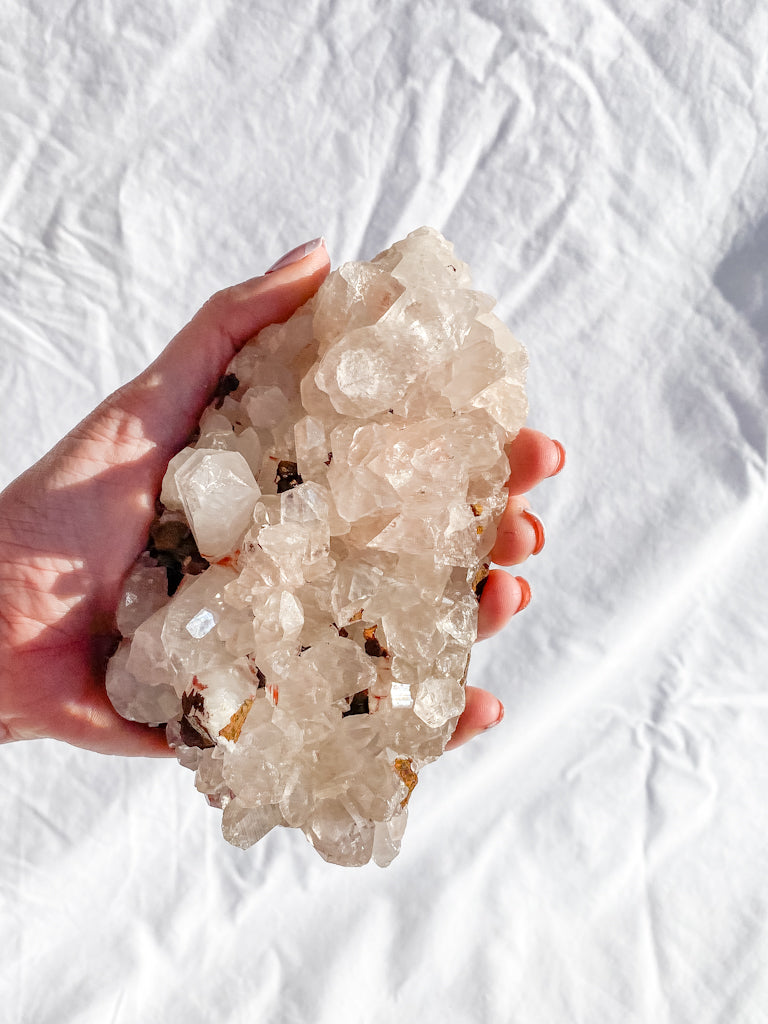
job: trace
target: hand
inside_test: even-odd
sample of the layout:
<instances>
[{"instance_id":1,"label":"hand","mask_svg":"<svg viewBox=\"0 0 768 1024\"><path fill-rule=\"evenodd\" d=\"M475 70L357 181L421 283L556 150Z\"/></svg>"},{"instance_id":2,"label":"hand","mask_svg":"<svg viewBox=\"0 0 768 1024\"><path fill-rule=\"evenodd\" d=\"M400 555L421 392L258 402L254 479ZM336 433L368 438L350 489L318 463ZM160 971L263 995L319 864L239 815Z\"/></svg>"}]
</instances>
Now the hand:
<instances>
[{"instance_id":1,"label":"hand","mask_svg":"<svg viewBox=\"0 0 768 1024\"><path fill-rule=\"evenodd\" d=\"M526 493L543 480L558 473L564 465L565 453L561 444L534 430L523 428L508 448L510 460L509 497L490 558L497 564L507 566L519 564L540 551L544 541L543 525L530 511ZM530 585L521 577L515 577L501 570L492 569L482 592L478 620L478 640L486 639L501 630L513 616L526 607L530 599ZM453 749L501 721L504 713L503 706L494 695L482 689L468 686L466 690L466 706L446 749Z\"/></svg>"},{"instance_id":2,"label":"hand","mask_svg":"<svg viewBox=\"0 0 768 1024\"><path fill-rule=\"evenodd\" d=\"M184 444L208 402L218 380L236 351L268 323L284 321L318 289L330 269L326 248L321 245L269 273L215 294L145 371L107 399L46 455L0 494L0 741L49 737L103 753L172 757L162 730L124 720L113 710L104 688L104 663L115 642L114 616L125 576L143 548L167 463ZM546 437L526 429L512 445L514 468L509 491L519 494L556 469L560 453ZM493 571L489 578L480 603L480 638L496 633L520 606L522 591L518 579ZM522 499L511 498L492 557L501 564L515 564L534 550L533 527L520 513ZM499 714L499 701L483 691L468 687L467 706L452 741L454 746L492 724Z\"/></svg>"},{"instance_id":3,"label":"hand","mask_svg":"<svg viewBox=\"0 0 768 1024\"><path fill-rule=\"evenodd\" d=\"M0 740L52 737L96 751L124 755L172 756L163 731L122 719L109 703L104 686L104 664L115 643L114 618L123 580L145 543L167 462L185 443L234 353L267 324L285 320L317 290L329 271L328 253L322 245L297 262L214 295L145 372L108 398L46 455L0 494Z\"/></svg>"}]
</instances>

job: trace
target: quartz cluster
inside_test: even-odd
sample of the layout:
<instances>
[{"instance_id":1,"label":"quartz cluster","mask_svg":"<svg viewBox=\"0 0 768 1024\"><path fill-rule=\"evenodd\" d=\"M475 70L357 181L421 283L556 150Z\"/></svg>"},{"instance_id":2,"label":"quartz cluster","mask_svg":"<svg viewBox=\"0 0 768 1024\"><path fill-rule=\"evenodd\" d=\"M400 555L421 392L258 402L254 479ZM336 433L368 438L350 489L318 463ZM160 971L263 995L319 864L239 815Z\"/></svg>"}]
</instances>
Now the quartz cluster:
<instances>
[{"instance_id":1,"label":"quartz cluster","mask_svg":"<svg viewBox=\"0 0 768 1024\"><path fill-rule=\"evenodd\" d=\"M476 634L478 596L506 496L506 446L526 419L526 352L494 314L492 299L472 289L469 271L439 232L423 227L368 262L348 262L329 276L316 295L285 324L267 327L235 356L200 422L199 432L168 466L146 549L127 578L117 620L124 639L108 665L107 690L116 709L128 719L167 726L168 740L211 804L223 810L223 833L228 842L246 849L277 825L300 828L322 857L339 865L388 864L398 853L417 771L442 753L462 710L469 653Z\"/></svg>"}]
</instances>

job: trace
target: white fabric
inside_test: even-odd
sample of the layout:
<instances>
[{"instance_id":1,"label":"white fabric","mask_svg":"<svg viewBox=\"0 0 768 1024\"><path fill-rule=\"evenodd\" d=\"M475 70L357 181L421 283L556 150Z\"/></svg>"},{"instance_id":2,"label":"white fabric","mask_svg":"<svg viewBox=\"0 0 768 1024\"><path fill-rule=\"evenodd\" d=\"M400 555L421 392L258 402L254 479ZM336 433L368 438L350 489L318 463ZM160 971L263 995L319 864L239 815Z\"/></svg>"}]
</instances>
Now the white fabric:
<instances>
[{"instance_id":1,"label":"white fabric","mask_svg":"<svg viewBox=\"0 0 768 1024\"><path fill-rule=\"evenodd\" d=\"M766 6L761 0L522 0L293 0L80 0L6 0L0 15L0 472L4 484L38 457L102 397L140 369L214 289L259 273L284 251L323 232L335 262L369 256L423 222L443 230L530 352L531 423L567 444L568 468L532 496L548 530L546 549L522 570L532 584L533 603L503 634L477 648L470 680L496 690L507 706L503 725L421 773L400 858L387 870L328 867L297 832L278 831L246 854L226 845L190 774L173 763L107 758L47 741L0 747L0 1018L26 1024L168 1022L436 1022L754 1024L768 1020L768 813L767 579L768 265Z\"/></svg>"}]
</instances>

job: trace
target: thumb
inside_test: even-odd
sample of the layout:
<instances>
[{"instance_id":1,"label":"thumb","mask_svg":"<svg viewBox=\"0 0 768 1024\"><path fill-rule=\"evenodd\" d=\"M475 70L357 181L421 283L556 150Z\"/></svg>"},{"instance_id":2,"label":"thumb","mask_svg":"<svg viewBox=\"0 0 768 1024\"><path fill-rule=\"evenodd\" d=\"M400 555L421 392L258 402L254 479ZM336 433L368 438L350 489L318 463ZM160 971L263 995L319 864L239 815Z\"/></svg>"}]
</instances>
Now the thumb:
<instances>
[{"instance_id":1,"label":"thumb","mask_svg":"<svg viewBox=\"0 0 768 1024\"><path fill-rule=\"evenodd\" d=\"M330 270L330 263L324 240L320 238L299 247L276 264L277 269L245 282L219 291L208 300L193 318L171 341L150 366L108 400L113 413L116 409L141 423L143 436L152 442L159 459L165 462L181 448L199 419L228 363L241 347L267 325L285 321L316 292Z\"/></svg>"}]
</instances>

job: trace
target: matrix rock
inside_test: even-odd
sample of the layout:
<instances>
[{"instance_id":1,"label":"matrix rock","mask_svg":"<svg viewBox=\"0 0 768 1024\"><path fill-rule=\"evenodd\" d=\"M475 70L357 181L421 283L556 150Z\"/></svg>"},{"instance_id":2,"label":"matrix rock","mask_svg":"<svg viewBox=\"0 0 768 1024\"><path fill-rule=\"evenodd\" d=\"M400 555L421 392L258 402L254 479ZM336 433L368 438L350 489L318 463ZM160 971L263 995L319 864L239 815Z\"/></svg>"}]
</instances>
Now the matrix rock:
<instances>
[{"instance_id":1,"label":"matrix rock","mask_svg":"<svg viewBox=\"0 0 768 1024\"><path fill-rule=\"evenodd\" d=\"M422 227L369 262L348 263L330 275L314 297L285 324L267 327L235 356L200 422L199 436L169 464L147 546L126 583L117 623L125 638L108 666L107 689L115 708L128 719L167 726L167 736L181 763L196 772L196 786L223 814L224 837L245 849L278 825L300 828L322 857L339 865L388 864L399 851L409 799L422 766L441 755L464 706L466 673L477 622L478 592L507 496L508 462L504 448L524 423L526 352L494 314L492 299L472 289L469 271L438 232Z\"/></svg>"}]
</instances>

